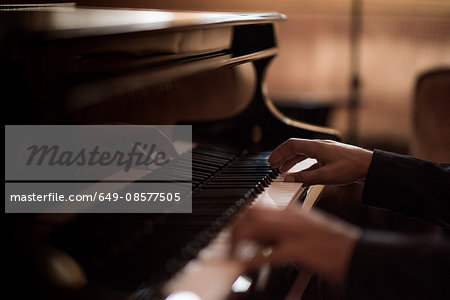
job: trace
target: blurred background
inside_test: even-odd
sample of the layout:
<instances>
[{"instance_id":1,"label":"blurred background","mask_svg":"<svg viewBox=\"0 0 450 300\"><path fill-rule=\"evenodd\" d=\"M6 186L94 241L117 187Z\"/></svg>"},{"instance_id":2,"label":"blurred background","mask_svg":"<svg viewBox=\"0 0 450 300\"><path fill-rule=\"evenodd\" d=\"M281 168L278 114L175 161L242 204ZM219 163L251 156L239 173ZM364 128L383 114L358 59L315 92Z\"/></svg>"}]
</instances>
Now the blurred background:
<instances>
[{"instance_id":1,"label":"blurred background","mask_svg":"<svg viewBox=\"0 0 450 300\"><path fill-rule=\"evenodd\" d=\"M253 12L275 11L285 14L287 19L276 24L279 53L268 67L265 81L268 95L284 113L303 121L335 128L341 131L343 140L371 149L375 148L401 153L406 153L436 161L450 161L450 0L144 0L79 0L66 2L81 7L102 7L148 9ZM171 219L160 221L158 215L153 219L137 219L110 215L101 220L96 216L71 219L72 215L58 218L11 214L6 225L17 230L8 230L7 244L9 261L14 268L11 278L22 278L7 285L21 295L47 289L34 271L30 271L29 262L36 263L38 273L44 263L56 261L56 267L44 267L45 276L54 276L58 282L66 274L79 274L76 260L60 267L59 240L54 245L49 240L54 231L61 236L61 244L73 249L75 255L86 256L86 269L97 271L97 263L100 276L95 278L92 296L96 298L95 279L106 280L113 277L116 282L145 275L146 268L134 268L132 276L122 271L119 277L113 270L132 269L144 254L146 259L153 256L140 248L140 244L149 245L151 251L165 249L164 242L174 245L180 235L187 236L184 230L178 232L177 226L191 228L203 223L195 219L191 227L188 218L170 225ZM67 54L58 56L57 49L67 50L70 46L33 48L24 52L35 54L34 49L43 49L31 58L42 56L31 64L29 59L22 62L12 43L14 61L10 66L2 64L3 69L17 71L18 75L5 72L7 79L1 81L16 83L5 87L6 95L18 95L15 106L25 112L22 117L10 112L11 118L22 120L28 115L34 116L37 105L23 106L20 97L34 99L26 92L38 90L40 99L48 94L65 96L68 90L76 101L96 92L94 75L80 81L80 75L89 74L90 70L99 71L98 82L107 77L103 73L109 66L109 56L99 56L99 70L95 69L97 56L83 55L80 60ZM148 108L158 100L166 104L169 96L178 95L189 109L188 114L196 111L195 107L207 107L201 102L191 105L198 96L181 88L172 90L170 83L152 81L149 89L139 85L120 94L109 93L104 85L98 89L100 96L106 95L113 105L91 105L78 113L88 122L99 116L113 120L123 115L131 119L148 120ZM214 89L224 77L212 77L212 84L202 98L208 101L223 98L225 89ZM21 83L42 75L52 79L62 73L64 78L56 86L54 94L51 85L40 84L54 81L38 80L31 86L22 88ZM27 4L64 2L51 0L11 0L6 2ZM199 74L203 77L194 77L195 89L208 86L208 81L198 81L209 75ZM229 100L226 110L209 106L205 109L209 116L214 109L223 114L231 105ZM177 105L162 105L167 112L182 111ZM103 254L108 246L111 253L98 263L97 253ZM125 100L147 99L154 95L155 101L136 101L127 106ZM43 106L51 115L54 102L48 101ZM80 95L72 91L70 84L82 86ZM74 279L75 284L85 284L85 278L80 275ZM238 82L253 82L249 81L227 80L226 88ZM162 240L163 246L155 248L153 238ZM120 76L121 60L112 70ZM163 119L168 116L155 109L154 114ZM92 47L103 46L106 39L102 39ZM154 264L170 265L163 258ZM251 135L259 139L260 131L254 130ZM190 86L191 77L179 86ZM112 268L113 272L102 273L102 260L106 271ZM22 68L30 73L22 80ZM66 55L70 63L57 66L58 61L66 62ZM23 281L33 285L23 290ZM0 43L2 32L9 26L0 26ZM134 251L133 244L139 254L126 256ZM116 255L125 259L116 264ZM61 101L57 106L56 111L67 102ZM65 70L69 71L52 74L53 70ZM240 90L249 91L241 86L232 86ZM62 299L56 290L54 299ZM115 247L116 234L120 235ZM60 273L53 274L53 268ZM99 292L104 288L102 283Z\"/></svg>"},{"instance_id":2,"label":"blurred background","mask_svg":"<svg viewBox=\"0 0 450 300\"><path fill-rule=\"evenodd\" d=\"M284 112L300 119L337 128L342 132L344 139L371 148L376 147L393 151L407 153L411 147L413 136L414 91L418 77L425 72L450 66L450 1L445 0L282 0L183 0L80 0L75 3L80 6L136 8L154 8L183 10L232 11L277 11L287 15L287 20L278 24L278 34L279 54L269 68L266 81L269 95ZM350 87L353 80L355 91ZM357 103L350 101L356 98Z\"/></svg>"}]
</instances>

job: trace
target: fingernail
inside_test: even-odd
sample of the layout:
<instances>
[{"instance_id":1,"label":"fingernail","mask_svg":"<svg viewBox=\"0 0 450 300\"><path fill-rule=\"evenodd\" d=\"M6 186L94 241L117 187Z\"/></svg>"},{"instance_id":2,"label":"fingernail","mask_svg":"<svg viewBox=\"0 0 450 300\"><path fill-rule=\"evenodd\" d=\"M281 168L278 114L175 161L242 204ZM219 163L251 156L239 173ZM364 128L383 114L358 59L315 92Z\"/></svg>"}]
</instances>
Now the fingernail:
<instances>
[{"instance_id":1,"label":"fingernail","mask_svg":"<svg viewBox=\"0 0 450 300\"><path fill-rule=\"evenodd\" d=\"M259 248L257 244L253 242L246 240L244 240L239 243L236 247L235 254L236 258L241 261L247 261L252 259L255 257L259 250Z\"/></svg>"}]
</instances>

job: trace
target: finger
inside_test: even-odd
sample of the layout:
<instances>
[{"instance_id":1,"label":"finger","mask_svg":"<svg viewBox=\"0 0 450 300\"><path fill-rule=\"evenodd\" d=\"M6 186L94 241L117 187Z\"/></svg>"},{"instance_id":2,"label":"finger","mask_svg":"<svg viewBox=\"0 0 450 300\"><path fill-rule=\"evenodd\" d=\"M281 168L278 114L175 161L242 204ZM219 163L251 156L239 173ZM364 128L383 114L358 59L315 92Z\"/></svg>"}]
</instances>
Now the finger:
<instances>
[{"instance_id":1,"label":"finger","mask_svg":"<svg viewBox=\"0 0 450 300\"><path fill-rule=\"evenodd\" d=\"M242 240L238 242L238 243L235 247L234 251L232 252L232 256L243 262L247 262L251 260L257 256L259 251L261 250L261 245L260 245L255 242L248 240Z\"/></svg>"},{"instance_id":2,"label":"finger","mask_svg":"<svg viewBox=\"0 0 450 300\"><path fill-rule=\"evenodd\" d=\"M293 255L289 251L289 250L284 247L275 247L273 248L269 249L270 253L266 255L264 250L260 251L255 257L246 261L241 261L244 265L246 269L250 270L254 270L259 268L264 265L270 264L275 266L284 265L293 261L294 261ZM268 249L270 248L265 248Z\"/></svg>"},{"instance_id":3,"label":"finger","mask_svg":"<svg viewBox=\"0 0 450 300\"><path fill-rule=\"evenodd\" d=\"M298 163L308 158L307 156L303 155L295 155L294 158L292 158L283 163L279 168L281 172L286 172L288 171L294 166Z\"/></svg>"},{"instance_id":4,"label":"finger","mask_svg":"<svg viewBox=\"0 0 450 300\"><path fill-rule=\"evenodd\" d=\"M312 171L317 169L323 165L319 162L317 163L316 163L306 169L302 170L298 172L287 174L285 177L285 181L298 182L300 182L299 176L295 175L298 174L300 172Z\"/></svg>"},{"instance_id":5,"label":"finger","mask_svg":"<svg viewBox=\"0 0 450 300\"><path fill-rule=\"evenodd\" d=\"M284 158L293 153L294 155L302 154L308 157L316 158L316 153L317 141L312 140L300 139L290 139L285 142L279 146L273 151L268 160L271 166L275 168L282 164L286 159Z\"/></svg>"},{"instance_id":6,"label":"finger","mask_svg":"<svg viewBox=\"0 0 450 300\"><path fill-rule=\"evenodd\" d=\"M279 167L284 161L288 160L297 155L295 152L290 150L291 144L293 139L289 139L283 143L275 149L272 152L268 159L268 161L273 168Z\"/></svg>"},{"instance_id":7,"label":"finger","mask_svg":"<svg viewBox=\"0 0 450 300\"><path fill-rule=\"evenodd\" d=\"M330 173L330 169L327 165L322 167L313 165L314 168L301 171L289 174L285 177L285 181L292 182L302 182L306 186L317 184L324 184L333 183L329 180L331 177Z\"/></svg>"},{"instance_id":8,"label":"finger","mask_svg":"<svg viewBox=\"0 0 450 300\"><path fill-rule=\"evenodd\" d=\"M278 214L281 212L276 209L263 208L255 206L235 223L232 230L231 243L231 253L233 253L238 243L247 240L251 240L259 244L265 245L275 243L279 236L278 228L280 227Z\"/></svg>"},{"instance_id":9,"label":"finger","mask_svg":"<svg viewBox=\"0 0 450 300\"><path fill-rule=\"evenodd\" d=\"M316 162L318 163L315 163L306 169L301 171L312 171L318 169L318 168L323 166L322 165L320 162Z\"/></svg>"},{"instance_id":10,"label":"finger","mask_svg":"<svg viewBox=\"0 0 450 300\"><path fill-rule=\"evenodd\" d=\"M279 167L286 162L298 156L298 154L291 152L292 153L287 153L281 157L278 161L274 163L270 163L270 160L269 162L270 166L273 168L277 168ZM270 157L268 158L270 159Z\"/></svg>"},{"instance_id":11,"label":"finger","mask_svg":"<svg viewBox=\"0 0 450 300\"><path fill-rule=\"evenodd\" d=\"M234 252L238 244L242 241L250 240L262 245L275 244L278 238L277 229L277 225L275 221L270 220L270 216L267 216L267 219L261 220L257 220L246 217L246 222L247 223L235 226L232 231L231 246L231 252Z\"/></svg>"}]
</instances>

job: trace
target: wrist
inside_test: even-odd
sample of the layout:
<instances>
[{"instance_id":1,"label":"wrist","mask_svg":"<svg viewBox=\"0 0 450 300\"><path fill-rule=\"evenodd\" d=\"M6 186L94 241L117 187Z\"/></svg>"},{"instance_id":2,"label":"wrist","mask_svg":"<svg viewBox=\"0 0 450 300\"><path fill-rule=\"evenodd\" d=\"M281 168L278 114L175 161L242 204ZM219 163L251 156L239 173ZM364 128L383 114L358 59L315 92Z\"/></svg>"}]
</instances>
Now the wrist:
<instances>
[{"instance_id":1,"label":"wrist","mask_svg":"<svg viewBox=\"0 0 450 300\"><path fill-rule=\"evenodd\" d=\"M359 162L359 166L358 168L360 171L359 177L359 181L364 181L367 176L372 160L373 155L373 151L368 150L364 149L361 149L357 161Z\"/></svg>"}]
</instances>

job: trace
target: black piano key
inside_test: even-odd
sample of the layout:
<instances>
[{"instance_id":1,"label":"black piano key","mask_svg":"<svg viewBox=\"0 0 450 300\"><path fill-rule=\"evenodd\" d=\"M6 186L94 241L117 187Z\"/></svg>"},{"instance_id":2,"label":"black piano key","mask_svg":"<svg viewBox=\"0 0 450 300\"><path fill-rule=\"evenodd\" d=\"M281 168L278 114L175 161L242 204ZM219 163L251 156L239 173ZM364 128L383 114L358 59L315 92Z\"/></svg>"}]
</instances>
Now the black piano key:
<instances>
[{"instance_id":1,"label":"black piano key","mask_svg":"<svg viewBox=\"0 0 450 300\"><path fill-rule=\"evenodd\" d=\"M166 167L155 170L148 178L154 179L171 180L189 177L193 185L191 214L120 214L105 218L81 218L72 224L71 234L78 230L78 234L72 235L68 247L78 244L87 243L85 247L72 247L72 254L89 270L89 274L100 282L114 282L117 286L129 288L139 282L139 278L150 278L152 271L170 276L196 255L203 247L207 245L238 211L243 206L253 201L262 190L269 185L272 179L277 176L278 170L271 169L267 161L269 153L257 154L247 153L237 157L238 150L232 149L222 149L212 146L201 146L193 149L191 153L181 155ZM156 187L162 192L186 192L185 188L152 183L152 187ZM128 187L122 191L147 192L148 186L143 182ZM137 266L142 270L129 277L122 275L133 271ZM80 228L89 234L79 234Z\"/></svg>"}]
</instances>

